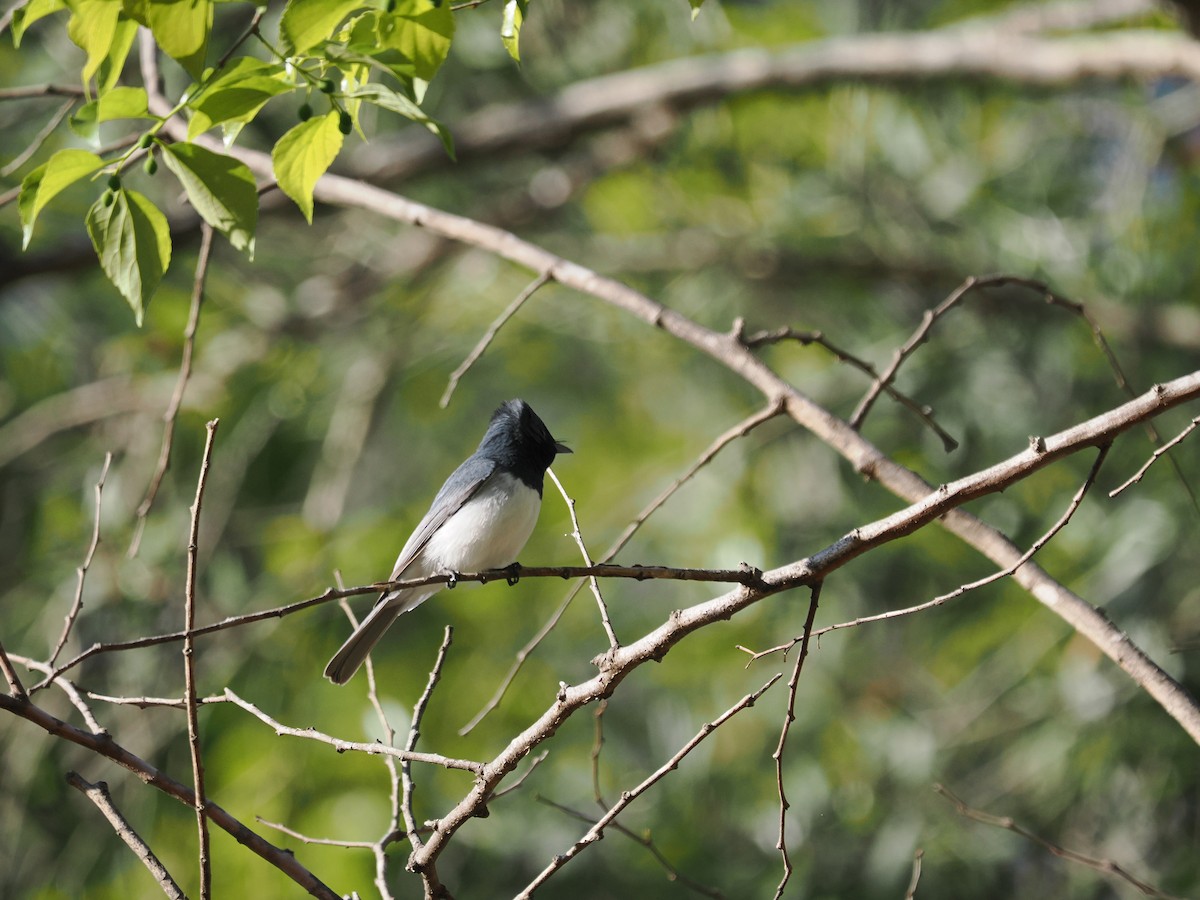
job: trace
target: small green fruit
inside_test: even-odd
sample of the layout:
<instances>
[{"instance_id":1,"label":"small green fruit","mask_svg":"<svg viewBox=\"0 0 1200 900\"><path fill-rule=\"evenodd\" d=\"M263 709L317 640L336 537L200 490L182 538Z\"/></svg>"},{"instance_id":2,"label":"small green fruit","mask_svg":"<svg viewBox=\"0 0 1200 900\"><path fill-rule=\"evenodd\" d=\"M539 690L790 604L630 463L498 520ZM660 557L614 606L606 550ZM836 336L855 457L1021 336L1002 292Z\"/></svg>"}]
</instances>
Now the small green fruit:
<instances>
[{"instance_id":1,"label":"small green fruit","mask_svg":"<svg viewBox=\"0 0 1200 900\"><path fill-rule=\"evenodd\" d=\"M319 82L319 88L322 93L331 94L336 90L336 83L332 78L326 77Z\"/></svg>"},{"instance_id":2,"label":"small green fruit","mask_svg":"<svg viewBox=\"0 0 1200 900\"><path fill-rule=\"evenodd\" d=\"M141 149L147 149L154 143L154 138L152 134L147 133L147 134L142 135L138 142L138 147Z\"/></svg>"},{"instance_id":3,"label":"small green fruit","mask_svg":"<svg viewBox=\"0 0 1200 900\"><path fill-rule=\"evenodd\" d=\"M313 116L313 109L311 105L306 102L298 108L298 116L301 121L307 121Z\"/></svg>"},{"instance_id":4,"label":"small green fruit","mask_svg":"<svg viewBox=\"0 0 1200 900\"><path fill-rule=\"evenodd\" d=\"M144 162L143 167L144 170L147 175L151 176L155 175L158 169L158 164L156 159L152 156L148 156Z\"/></svg>"},{"instance_id":5,"label":"small green fruit","mask_svg":"<svg viewBox=\"0 0 1200 900\"><path fill-rule=\"evenodd\" d=\"M343 135L349 135L353 126L352 118L348 112L342 111L339 117L339 129Z\"/></svg>"},{"instance_id":6,"label":"small green fruit","mask_svg":"<svg viewBox=\"0 0 1200 900\"><path fill-rule=\"evenodd\" d=\"M107 181L107 185L108 189L114 192L121 189L121 180L118 174L111 174Z\"/></svg>"},{"instance_id":7,"label":"small green fruit","mask_svg":"<svg viewBox=\"0 0 1200 900\"><path fill-rule=\"evenodd\" d=\"M110 189L106 189L102 196L102 202L105 207L111 207L115 199L115 193Z\"/></svg>"}]
</instances>

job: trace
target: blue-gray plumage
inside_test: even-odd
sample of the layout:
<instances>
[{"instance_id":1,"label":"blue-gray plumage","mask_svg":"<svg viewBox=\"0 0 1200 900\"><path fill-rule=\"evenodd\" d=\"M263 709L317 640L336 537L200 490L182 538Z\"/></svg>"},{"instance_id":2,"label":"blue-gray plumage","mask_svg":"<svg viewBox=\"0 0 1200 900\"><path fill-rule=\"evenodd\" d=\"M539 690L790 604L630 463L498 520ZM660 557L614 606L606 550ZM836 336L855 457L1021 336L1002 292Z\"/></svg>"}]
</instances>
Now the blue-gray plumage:
<instances>
[{"instance_id":1,"label":"blue-gray plumage","mask_svg":"<svg viewBox=\"0 0 1200 900\"><path fill-rule=\"evenodd\" d=\"M504 402L494 413L478 449L455 470L440 489L428 511L401 550L389 580L417 579L439 574L472 572L503 567L513 562L531 534L540 510L545 472L558 453L570 453L570 449L554 439L540 417L521 399ZM445 586L440 584L385 592L326 667L324 675L337 684L347 683L398 615L410 611Z\"/></svg>"}]
</instances>

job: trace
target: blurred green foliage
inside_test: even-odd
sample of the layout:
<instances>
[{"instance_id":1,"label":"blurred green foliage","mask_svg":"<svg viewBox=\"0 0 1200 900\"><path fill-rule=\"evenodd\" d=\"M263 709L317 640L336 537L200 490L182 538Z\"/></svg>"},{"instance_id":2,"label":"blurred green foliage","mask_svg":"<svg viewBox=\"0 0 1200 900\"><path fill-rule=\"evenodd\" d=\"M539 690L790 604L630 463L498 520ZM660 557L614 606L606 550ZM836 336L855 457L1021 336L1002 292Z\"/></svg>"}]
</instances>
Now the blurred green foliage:
<instances>
[{"instance_id":1,"label":"blurred green foliage","mask_svg":"<svg viewBox=\"0 0 1200 900\"><path fill-rule=\"evenodd\" d=\"M730 372L600 302L551 285L534 294L440 410L447 376L532 275L488 256L358 212L319 208L311 228L293 207L261 215L255 262L217 246L172 462L135 559L125 558L161 438L161 419L177 373L196 246L184 237L141 330L87 255L81 216L94 199L80 186L40 216L38 241L72 266L18 278L20 226L12 203L0 215L0 635L9 652L45 657L61 629L91 528L93 487L106 451L114 454L83 612L67 650L181 627L184 543L207 419L222 419L201 526L201 622L318 595L339 573L348 585L381 579L442 478L474 447L496 402L522 395L576 451L557 465L595 556L720 433L758 408L762 400ZM711 327L812 329L881 367L929 309L968 275L1006 270L1089 304L1136 389L1192 370L1199 349L1197 117L1167 120L1167 101L1195 85L1091 82L1038 91L978 80L903 86L856 84L739 95L689 111L650 142L625 129L575 135L556 148L465 161L393 187L411 197L500 226L631 285ZM1173 720L1098 652L1014 585L1000 582L925 614L825 635L805 665L784 767L792 897L902 897L916 848L925 850L919 897L1131 897L1130 886L1058 859L1013 834L966 821L930 789L934 782L1063 846L1115 861L1173 895L1200 895L1198 750ZM906 411L882 399L863 429L884 451L936 483L970 473L1124 399L1085 322L1024 289L978 293L941 321L897 382L962 443L952 455ZM535 3L521 33L521 67L513 66L496 35L498 7L459 11L454 46L424 105L451 129L469 113L631 67L746 46L775 46L862 30L936 27L1001 3L706 3L693 23L685 3ZM568 587L532 578L515 587L463 585L406 616L375 654L383 702L402 733L448 623L455 642L422 728L422 749L486 760L551 703L558 684L588 678L605 640L586 590L528 662L500 707L467 737L458 736ZM618 559L686 566L781 565L901 506L798 428L777 419L728 448L649 521ZM1038 558L1197 694L1198 559L1194 440L1115 500L1105 498L1153 449L1139 432L1117 442L1093 496ZM189 893L196 889L193 814L101 760L11 718L0 723L0 897L152 896L151 880L62 773L108 780L119 806ZM703 744L619 820L654 843L684 876L732 897L769 896L780 876L774 751L787 697L781 684ZM796 591L695 635L621 685L605 711L598 783L608 803L667 760L696 730L791 662L744 656L800 633L808 597ZM249 824L258 816L318 837L374 841L388 826L388 783L383 763L274 733L236 708L217 704L200 715L211 797ZM319 672L350 627L334 604L202 639L197 660L204 694L229 687L286 723L361 741L381 735L361 680L336 689ZM438 869L460 898L511 895L587 828L537 798L596 814L590 765L596 723L583 714L564 725L526 785L459 833ZM921 602L989 572L991 565L946 533L929 528L856 561L825 584L817 626ZM611 831L538 892L544 897L689 896L642 848ZM1059 516L1092 463L1082 454L970 508L1027 546ZM183 690L177 645L98 656L73 673L81 687L104 694L178 696ZM762 350L768 363L833 412L848 417L868 381L818 348L785 343ZM183 781L190 770L182 714L95 703L121 743ZM629 641L715 591L693 582L604 583L617 635ZM19 52L0 44L0 84L67 82L82 58L58 27L32 27ZM297 887L218 831L213 846L216 896L295 896ZM301 843L254 825L337 890L373 895L370 853ZM566 509L549 484L541 521L522 563L577 563ZM32 140L55 108L47 98L0 104L4 164ZM418 819L438 817L470 786L465 774L416 767ZM266 147L296 118L271 104L239 140ZM391 848L396 896L417 896L402 843ZM381 116L371 124L373 143L421 130ZM235 38L244 21L219 8L214 47ZM171 206L162 182L136 172L127 181ZM1188 409L1156 422L1169 438L1196 412ZM64 718L74 713L52 690L38 697ZM0 179L0 192L19 185L21 169ZM50 146L78 140L60 128Z\"/></svg>"}]
</instances>

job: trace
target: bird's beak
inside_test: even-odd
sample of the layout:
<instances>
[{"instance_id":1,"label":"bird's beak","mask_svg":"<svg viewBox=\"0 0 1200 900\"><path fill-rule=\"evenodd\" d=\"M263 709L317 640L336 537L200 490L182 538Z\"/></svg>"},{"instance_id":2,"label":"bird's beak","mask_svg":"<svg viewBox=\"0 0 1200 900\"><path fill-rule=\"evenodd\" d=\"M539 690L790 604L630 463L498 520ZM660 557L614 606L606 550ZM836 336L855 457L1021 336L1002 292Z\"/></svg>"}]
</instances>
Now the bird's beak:
<instances>
[{"instance_id":1,"label":"bird's beak","mask_svg":"<svg viewBox=\"0 0 1200 900\"><path fill-rule=\"evenodd\" d=\"M571 449L561 442L557 441L555 443L555 448L557 453L574 453Z\"/></svg>"}]
</instances>

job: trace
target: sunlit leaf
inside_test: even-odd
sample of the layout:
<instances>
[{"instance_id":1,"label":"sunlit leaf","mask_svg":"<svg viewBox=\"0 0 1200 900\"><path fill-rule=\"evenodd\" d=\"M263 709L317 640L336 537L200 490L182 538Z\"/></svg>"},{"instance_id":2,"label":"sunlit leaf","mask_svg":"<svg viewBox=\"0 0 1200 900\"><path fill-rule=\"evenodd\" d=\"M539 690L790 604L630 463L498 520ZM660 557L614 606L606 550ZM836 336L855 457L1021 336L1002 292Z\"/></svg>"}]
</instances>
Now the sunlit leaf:
<instances>
[{"instance_id":1,"label":"sunlit leaf","mask_svg":"<svg viewBox=\"0 0 1200 900\"><path fill-rule=\"evenodd\" d=\"M313 190L317 181L333 162L341 148L344 136L339 129L339 113L332 110L324 116L316 116L296 126L283 135L276 144L272 156L275 175L280 188L298 205L308 221L312 222L313 206Z\"/></svg>"},{"instance_id":2,"label":"sunlit leaf","mask_svg":"<svg viewBox=\"0 0 1200 900\"><path fill-rule=\"evenodd\" d=\"M149 0L145 8L148 23L160 48L179 63L195 78L199 78L205 66L208 36L213 24L213 0Z\"/></svg>"},{"instance_id":3,"label":"sunlit leaf","mask_svg":"<svg viewBox=\"0 0 1200 900\"><path fill-rule=\"evenodd\" d=\"M169 228L166 218L145 196L137 192L120 188L112 192L107 191L90 209L87 216L87 229L104 272L133 309L137 325L142 325L145 308L170 263L171 247Z\"/></svg>"},{"instance_id":4,"label":"sunlit leaf","mask_svg":"<svg viewBox=\"0 0 1200 900\"><path fill-rule=\"evenodd\" d=\"M101 95L113 88L121 75L138 29L138 22L122 14L118 18L117 23L109 50L96 72L97 90Z\"/></svg>"},{"instance_id":5,"label":"sunlit leaf","mask_svg":"<svg viewBox=\"0 0 1200 900\"><path fill-rule=\"evenodd\" d=\"M400 93L377 83L369 83L346 94L347 98L361 100L399 114L420 123L440 138L448 155L453 158L454 154L452 137L447 129L431 118L414 102Z\"/></svg>"},{"instance_id":6,"label":"sunlit leaf","mask_svg":"<svg viewBox=\"0 0 1200 900\"><path fill-rule=\"evenodd\" d=\"M285 8L280 25L280 34L284 41L286 50L289 55L304 53L321 42L328 39L346 16L362 4L358 0L290 0Z\"/></svg>"},{"instance_id":7,"label":"sunlit leaf","mask_svg":"<svg viewBox=\"0 0 1200 900\"><path fill-rule=\"evenodd\" d=\"M518 62L520 61L519 47L519 36L527 6L527 0L507 0L504 6L502 23L500 32L502 43L513 59Z\"/></svg>"},{"instance_id":8,"label":"sunlit leaf","mask_svg":"<svg viewBox=\"0 0 1200 900\"><path fill-rule=\"evenodd\" d=\"M67 30L69 38L88 55L81 72L82 81L86 91L92 77L109 53L113 43L121 7L120 0L70 0L71 15Z\"/></svg>"},{"instance_id":9,"label":"sunlit leaf","mask_svg":"<svg viewBox=\"0 0 1200 900\"><path fill-rule=\"evenodd\" d=\"M216 125L231 122L244 123L253 119L265 103L275 96L290 92L295 87L283 66L242 56L231 64L188 103L194 113L189 124L189 140Z\"/></svg>"},{"instance_id":10,"label":"sunlit leaf","mask_svg":"<svg viewBox=\"0 0 1200 900\"><path fill-rule=\"evenodd\" d=\"M253 256L254 239L258 210L256 182L249 168L242 162L191 143L173 143L162 146L163 163L179 178L191 203L204 220L226 236L234 247Z\"/></svg>"},{"instance_id":11,"label":"sunlit leaf","mask_svg":"<svg viewBox=\"0 0 1200 900\"><path fill-rule=\"evenodd\" d=\"M19 48L25 30L35 22L49 15L67 8L66 0L30 0L30 2L14 11L11 26L13 37L14 46Z\"/></svg>"},{"instance_id":12,"label":"sunlit leaf","mask_svg":"<svg viewBox=\"0 0 1200 900\"><path fill-rule=\"evenodd\" d=\"M105 163L96 155L83 149L63 149L54 154L49 161L31 172L23 180L18 202L18 208L23 230L23 248L27 248L30 242L37 217L46 204L64 189L100 169Z\"/></svg>"},{"instance_id":13,"label":"sunlit leaf","mask_svg":"<svg viewBox=\"0 0 1200 900\"><path fill-rule=\"evenodd\" d=\"M379 38L381 47L396 50L413 64L413 75L427 81L432 79L446 58L455 31L455 18L448 2L435 4L429 0L400 0L393 12L383 14L379 21Z\"/></svg>"}]
</instances>

